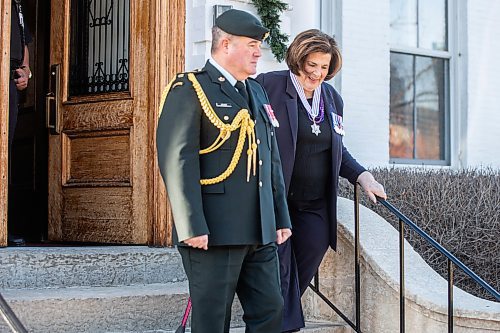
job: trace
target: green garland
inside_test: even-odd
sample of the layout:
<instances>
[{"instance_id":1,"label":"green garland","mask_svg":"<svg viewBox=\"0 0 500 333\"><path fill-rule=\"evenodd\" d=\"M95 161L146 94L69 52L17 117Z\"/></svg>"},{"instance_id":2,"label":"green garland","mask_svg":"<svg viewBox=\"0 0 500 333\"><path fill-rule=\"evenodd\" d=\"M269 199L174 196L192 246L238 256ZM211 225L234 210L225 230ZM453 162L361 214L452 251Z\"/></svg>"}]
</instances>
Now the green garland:
<instances>
[{"instance_id":1,"label":"green garland","mask_svg":"<svg viewBox=\"0 0 500 333\"><path fill-rule=\"evenodd\" d=\"M264 26L270 30L269 37L265 40L270 46L273 54L278 62L282 62L285 58L287 47L285 43L289 40L289 36L280 32L280 24L281 22L280 17L281 13L287 8L287 4L279 0L252 0L253 3L257 10L257 12L261 19Z\"/></svg>"}]
</instances>

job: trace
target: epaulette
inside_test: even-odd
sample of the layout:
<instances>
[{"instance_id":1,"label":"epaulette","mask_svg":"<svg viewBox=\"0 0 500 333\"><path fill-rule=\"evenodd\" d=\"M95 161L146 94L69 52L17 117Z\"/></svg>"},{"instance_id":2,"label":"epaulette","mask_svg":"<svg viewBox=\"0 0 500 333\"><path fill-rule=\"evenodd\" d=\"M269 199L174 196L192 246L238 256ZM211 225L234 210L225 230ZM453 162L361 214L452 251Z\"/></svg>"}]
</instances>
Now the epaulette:
<instances>
[{"instance_id":1,"label":"epaulette","mask_svg":"<svg viewBox=\"0 0 500 333\"><path fill-rule=\"evenodd\" d=\"M182 78L186 76L191 73L195 74L199 74L200 73L205 72L205 70L201 68L197 68L190 71L181 72L177 74L178 79L179 78Z\"/></svg>"},{"instance_id":2,"label":"epaulette","mask_svg":"<svg viewBox=\"0 0 500 333\"><path fill-rule=\"evenodd\" d=\"M184 85L184 81L186 81L189 74L195 74L201 73L205 71L204 69L199 68L191 71L187 71L178 73L174 76L168 84L166 88L164 89L160 98L160 105L158 113L160 116L163 109L163 106L167 96L170 91L176 88Z\"/></svg>"},{"instance_id":3,"label":"epaulette","mask_svg":"<svg viewBox=\"0 0 500 333\"><path fill-rule=\"evenodd\" d=\"M184 85L182 81L186 78L188 74L197 74L203 72L204 72L204 70L200 68L199 68L189 71L188 71L177 73L175 77L172 82L170 89L171 90L179 86L180 86Z\"/></svg>"}]
</instances>

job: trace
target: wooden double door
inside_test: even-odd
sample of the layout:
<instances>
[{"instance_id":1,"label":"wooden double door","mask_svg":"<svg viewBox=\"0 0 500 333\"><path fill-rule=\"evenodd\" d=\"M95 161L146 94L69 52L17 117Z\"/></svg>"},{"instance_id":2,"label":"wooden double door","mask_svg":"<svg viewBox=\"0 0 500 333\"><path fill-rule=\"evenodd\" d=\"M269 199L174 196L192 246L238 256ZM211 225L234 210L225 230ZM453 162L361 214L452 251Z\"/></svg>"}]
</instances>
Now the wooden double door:
<instances>
[{"instance_id":1,"label":"wooden double door","mask_svg":"<svg viewBox=\"0 0 500 333\"><path fill-rule=\"evenodd\" d=\"M43 122L42 139L34 140L39 146L45 144L46 155L37 157L29 150L40 166L46 161L45 172L41 166L37 173L46 173L46 197L21 201L27 210L35 204L46 205L46 226L41 229L51 242L74 242L167 245L170 238L171 225L164 188L157 169L155 147L155 130L161 93L168 80L174 73L183 69L185 8L184 0L155 0L151 1L129 0L52 0L49 6L38 0L33 8L37 8L35 24L34 46L30 45L35 76L42 76L41 87L34 92L34 121ZM13 223L3 210L0 225L0 245L6 245L7 223ZM9 193L1 186L0 207L6 210ZM0 152L5 158L7 137L2 134ZM10 0L0 0L1 10L9 10ZM5 122L6 106L2 100L0 121ZM6 60L2 58L2 82L5 81ZM2 175L8 168L3 157L0 168ZM42 29L44 14L49 25L44 34ZM37 52L41 57L44 49L46 61L37 61ZM9 22L2 22L2 30L7 32ZM3 37L2 46L8 43ZM18 206L21 199L16 194Z\"/></svg>"}]
</instances>

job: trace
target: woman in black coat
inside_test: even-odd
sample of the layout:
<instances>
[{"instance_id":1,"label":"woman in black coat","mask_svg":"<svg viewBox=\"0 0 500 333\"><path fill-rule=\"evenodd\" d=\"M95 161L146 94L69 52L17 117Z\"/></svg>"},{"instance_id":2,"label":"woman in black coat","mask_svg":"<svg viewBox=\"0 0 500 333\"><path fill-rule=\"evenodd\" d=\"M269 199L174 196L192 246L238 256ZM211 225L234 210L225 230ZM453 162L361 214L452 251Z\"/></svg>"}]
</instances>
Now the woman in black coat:
<instances>
[{"instance_id":1,"label":"woman in black coat","mask_svg":"<svg viewBox=\"0 0 500 333\"><path fill-rule=\"evenodd\" d=\"M376 181L371 174L354 159L343 145L343 104L342 99L335 89L324 81L332 78L341 68L342 58L334 38L316 29L312 29L300 33L291 44L287 52L286 59L289 70L265 73L258 76L257 80L264 86L269 96L272 108L267 110L271 119L275 117L276 132L287 193L288 205L293 228L293 234L289 241L279 246L281 286L285 304L282 331L287 332L294 332L305 326L300 300L317 270L329 246L335 250L337 234L337 200L339 175L346 178L353 184L358 181L372 201L376 200L375 195L386 198L383 186Z\"/></svg>"}]
</instances>

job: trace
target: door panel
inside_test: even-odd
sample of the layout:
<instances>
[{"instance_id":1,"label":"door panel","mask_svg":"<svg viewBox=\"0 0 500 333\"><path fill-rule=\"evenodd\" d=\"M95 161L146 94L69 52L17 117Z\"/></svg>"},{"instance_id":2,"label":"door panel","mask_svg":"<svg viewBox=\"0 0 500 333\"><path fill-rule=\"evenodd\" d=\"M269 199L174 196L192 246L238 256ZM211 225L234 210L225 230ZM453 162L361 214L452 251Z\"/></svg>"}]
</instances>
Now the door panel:
<instances>
[{"instance_id":1,"label":"door panel","mask_svg":"<svg viewBox=\"0 0 500 333\"><path fill-rule=\"evenodd\" d=\"M151 32L145 27L151 23L143 19L138 7L147 7L148 2L130 1L129 10L127 0L108 1L104 0L70 1L52 0L50 63L59 65L59 73L54 73L47 102L48 124L51 129L49 139L49 239L59 241L137 244L146 244L149 240L152 221L148 212L152 210L153 204L149 195L152 170L148 170L147 161L153 157L151 149L147 148L152 134L148 129L149 96L143 92L148 91L148 76L139 70L148 66L150 54L148 48ZM111 23L120 20L120 31ZM115 42L116 49L110 47Z\"/></svg>"},{"instance_id":2,"label":"door panel","mask_svg":"<svg viewBox=\"0 0 500 333\"><path fill-rule=\"evenodd\" d=\"M130 153L131 147L130 143L131 139L129 130L115 130L113 131L91 132L83 132L65 135L64 143L65 143L67 154L65 163L67 166L64 177L67 185L80 186L85 186L90 184L99 185L112 184L118 186L131 186L131 158Z\"/></svg>"},{"instance_id":3,"label":"door panel","mask_svg":"<svg viewBox=\"0 0 500 333\"><path fill-rule=\"evenodd\" d=\"M132 198L132 191L130 187L122 188L103 187L99 188L91 188L87 187L79 188L66 188L64 192L65 202L63 213L63 225L61 229L61 233L66 240L74 240L87 242L120 243L130 239L137 227L133 220Z\"/></svg>"}]
</instances>

